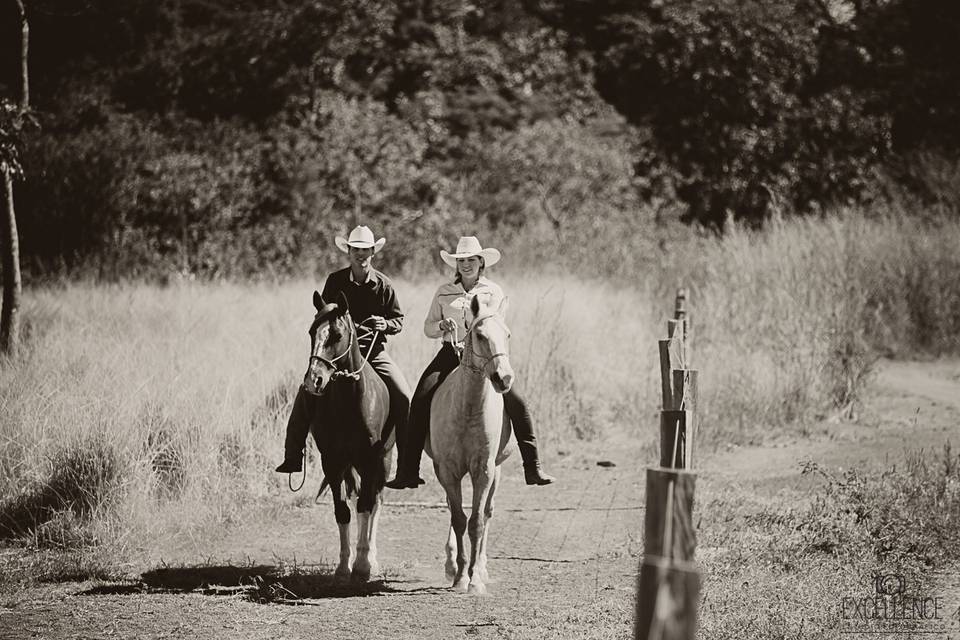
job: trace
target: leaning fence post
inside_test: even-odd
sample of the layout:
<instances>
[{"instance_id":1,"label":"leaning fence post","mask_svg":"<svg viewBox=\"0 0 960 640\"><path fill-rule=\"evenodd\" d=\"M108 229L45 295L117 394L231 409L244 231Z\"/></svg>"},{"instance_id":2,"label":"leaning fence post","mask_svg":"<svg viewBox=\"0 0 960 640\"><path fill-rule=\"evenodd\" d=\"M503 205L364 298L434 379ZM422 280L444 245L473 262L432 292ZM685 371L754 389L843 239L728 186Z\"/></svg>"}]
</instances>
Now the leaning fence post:
<instances>
[{"instance_id":1,"label":"leaning fence post","mask_svg":"<svg viewBox=\"0 0 960 640\"><path fill-rule=\"evenodd\" d=\"M691 471L697 427L698 390L697 371L687 367L690 357L689 338L690 319L687 312L686 290L679 289L676 296L674 318L667 323L668 339L659 341L661 374L662 408L660 422L660 466L648 468L646 480L645 553L639 569L634 636L636 640L695 640L700 583L700 573L694 563L696 541L692 515L696 474Z\"/></svg>"}]
</instances>

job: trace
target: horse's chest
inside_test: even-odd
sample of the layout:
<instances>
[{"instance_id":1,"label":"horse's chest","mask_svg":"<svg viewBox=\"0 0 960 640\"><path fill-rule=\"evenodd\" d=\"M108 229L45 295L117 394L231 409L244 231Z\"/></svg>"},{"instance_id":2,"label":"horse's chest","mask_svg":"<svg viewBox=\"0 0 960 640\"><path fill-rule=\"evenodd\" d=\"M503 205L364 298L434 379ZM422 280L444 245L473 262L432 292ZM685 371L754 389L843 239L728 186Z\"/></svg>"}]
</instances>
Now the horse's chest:
<instances>
[{"instance_id":1,"label":"horse's chest","mask_svg":"<svg viewBox=\"0 0 960 640\"><path fill-rule=\"evenodd\" d=\"M367 454L373 444L377 441L383 421L375 411L371 412L369 404L357 394L351 393L331 394L315 426L318 436L318 445L322 453L335 454L343 457L352 458Z\"/></svg>"}]
</instances>

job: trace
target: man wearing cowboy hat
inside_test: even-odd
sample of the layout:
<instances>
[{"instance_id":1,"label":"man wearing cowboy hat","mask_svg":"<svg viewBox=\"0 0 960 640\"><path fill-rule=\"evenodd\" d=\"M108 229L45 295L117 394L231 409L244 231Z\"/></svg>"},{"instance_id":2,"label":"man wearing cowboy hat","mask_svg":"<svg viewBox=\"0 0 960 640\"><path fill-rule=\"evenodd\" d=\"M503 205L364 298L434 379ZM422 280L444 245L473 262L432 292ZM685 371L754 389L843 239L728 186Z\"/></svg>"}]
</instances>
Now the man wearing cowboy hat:
<instances>
[{"instance_id":1,"label":"man wearing cowboy hat","mask_svg":"<svg viewBox=\"0 0 960 640\"><path fill-rule=\"evenodd\" d=\"M390 398L390 414L395 425L398 442L405 435L411 392L408 384L400 369L385 349L387 336L401 332L404 317L390 280L371 266L371 257L385 245L385 237L375 241L372 230L365 226L356 226L347 238L335 237L335 245L348 256L349 266L329 274L321 295L324 300L335 300L340 292L344 294L352 317L357 324L370 330L359 337L361 352L367 354L368 362L386 383ZM308 395L301 389L297 395L287 427L284 461L275 471L283 473L302 471L303 450L309 430Z\"/></svg>"}]
</instances>

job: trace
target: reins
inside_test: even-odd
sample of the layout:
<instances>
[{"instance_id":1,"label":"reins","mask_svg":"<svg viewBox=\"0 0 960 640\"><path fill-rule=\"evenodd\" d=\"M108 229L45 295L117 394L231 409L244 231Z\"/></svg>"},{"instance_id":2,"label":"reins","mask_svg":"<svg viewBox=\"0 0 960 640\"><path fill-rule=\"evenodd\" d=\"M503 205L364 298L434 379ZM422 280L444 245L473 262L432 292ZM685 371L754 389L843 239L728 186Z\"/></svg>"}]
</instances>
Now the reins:
<instances>
[{"instance_id":1,"label":"reins","mask_svg":"<svg viewBox=\"0 0 960 640\"><path fill-rule=\"evenodd\" d=\"M297 492L301 490L304 486L307 474L307 462L305 452L306 454L305 448L303 451L304 455L303 458L302 477L300 485L294 490L292 483L292 479L293 473L288 473L288 487L291 492Z\"/></svg>"}]
</instances>

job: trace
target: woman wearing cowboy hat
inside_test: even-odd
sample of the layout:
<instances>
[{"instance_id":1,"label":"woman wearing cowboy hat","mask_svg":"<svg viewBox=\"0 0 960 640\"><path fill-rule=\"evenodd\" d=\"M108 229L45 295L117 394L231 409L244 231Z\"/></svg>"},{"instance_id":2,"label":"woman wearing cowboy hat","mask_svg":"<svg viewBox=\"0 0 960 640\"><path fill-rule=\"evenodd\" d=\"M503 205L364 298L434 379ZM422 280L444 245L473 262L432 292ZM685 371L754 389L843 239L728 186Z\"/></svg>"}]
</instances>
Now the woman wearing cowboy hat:
<instances>
[{"instance_id":1,"label":"woman wearing cowboy hat","mask_svg":"<svg viewBox=\"0 0 960 640\"><path fill-rule=\"evenodd\" d=\"M475 295L485 304L497 308L504 299L503 292L497 284L483 276L484 270L496 264L502 256L496 248L483 248L475 236L460 237L455 253L439 251L443 261L455 269L455 279L440 286L433 299L424 326L426 336L433 339L442 338L443 342L440 350L423 373L412 399L406 440L400 448L397 476L385 485L392 488L415 488L419 483L419 465L429 423L430 403L435 390L451 371L459 365L458 340L465 336L472 320L469 304ZM503 398L518 444L523 462L526 484L531 485L548 485L555 479L542 471L532 423L526 404L513 385Z\"/></svg>"},{"instance_id":2,"label":"woman wearing cowboy hat","mask_svg":"<svg viewBox=\"0 0 960 640\"><path fill-rule=\"evenodd\" d=\"M349 266L329 274L321 295L324 300L335 300L341 291L346 298L351 316L358 326L367 327L371 331L359 337L361 352L367 354L368 362L386 383L390 399L390 415L395 427L398 440L405 434L410 399L409 386L402 372L385 349L387 336L401 332L404 317L391 282L387 277L372 267L371 258L385 245L385 238L374 240L374 233L367 226L356 226L347 238L335 237L335 245L348 256ZM292 473L301 471L303 451L309 429L308 394L300 389L295 399L293 409L288 422L285 443L284 461L275 471Z\"/></svg>"}]
</instances>

